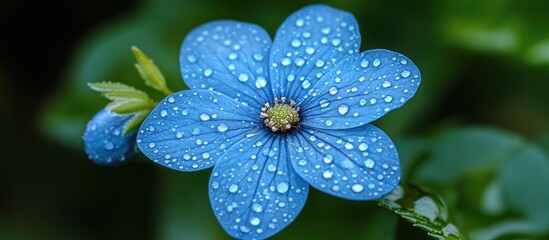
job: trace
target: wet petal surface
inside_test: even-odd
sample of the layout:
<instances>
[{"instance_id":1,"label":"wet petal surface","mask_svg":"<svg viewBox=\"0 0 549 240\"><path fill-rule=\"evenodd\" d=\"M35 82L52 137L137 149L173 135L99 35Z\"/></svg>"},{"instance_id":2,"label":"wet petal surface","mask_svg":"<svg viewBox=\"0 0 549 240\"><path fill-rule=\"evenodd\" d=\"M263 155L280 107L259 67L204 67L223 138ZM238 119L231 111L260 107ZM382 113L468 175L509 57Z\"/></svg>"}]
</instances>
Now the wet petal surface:
<instances>
[{"instance_id":1,"label":"wet petal surface","mask_svg":"<svg viewBox=\"0 0 549 240\"><path fill-rule=\"evenodd\" d=\"M195 29L187 35L181 48L180 58L181 70L184 81L191 89L206 89L218 91L234 99L252 107L259 106L273 99L269 78L268 61L268 55L270 51L271 40L268 34L259 26L252 24L241 22L224 20L226 21L216 21L205 24Z\"/></svg>"},{"instance_id":2,"label":"wet petal surface","mask_svg":"<svg viewBox=\"0 0 549 240\"><path fill-rule=\"evenodd\" d=\"M296 133L289 141L289 152L293 166L299 175L315 188L330 194L343 198L355 200L366 200L379 198L389 193L398 185L400 178L400 167L398 154L392 142L386 134L375 126L369 124L361 127L345 130L311 130L305 129Z\"/></svg>"},{"instance_id":3,"label":"wet petal surface","mask_svg":"<svg viewBox=\"0 0 549 240\"><path fill-rule=\"evenodd\" d=\"M302 115L302 124L313 128L336 129L346 129L364 125L377 119L389 112L401 106L414 96L420 84L421 79L419 70L409 59L401 54L389 50L377 49L366 51L339 63L337 67L323 77L308 94L310 97L301 103Z\"/></svg>"},{"instance_id":4,"label":"wet petal surface","mask_svg":"<svg viewBox=\"0 0 549 240\"><path fill-rule=\"evenodd\" d=\"M203 90L188 90L170 95L158 104L143 123L138 132L137 141L140 150L153 161L166 167L181 171L195 171L213 166L222 154L234 144L249 134L256 134L264 131L263 125L258 116L259 112L255 113L248 107L218 92Z\"/></svg>"},{"instance_id":5,"label":"wet petal surface","mask_svg":"<svg viewBox=\"0 0 549 240\"><path fill-rule=\"evenodd\" d=\"M134 116L132 115L122 115L114 114L104 109L96 114L90 121L87 126L85 133L83 137L85 150L90 160L99 165L112 166L119 165L127 162L128 159L136 155L135 146L136 131L123 134L124 127L129 120Z\"/></svg>"},{"instance_id":6,"label":"wet petal surface","mask_svg":"<svg viewBox=\"0 0 549 240\"><path fill-rule=\"evenodd\" d=\"M305 204L308 192L308 185L293 169L289 162L285 138L263 133L243 140L231 148L220 160L215 166L210 179L209 192L211 204L215 214L225 231L235 238L242 239L262 239L270 237L290 224L297 216Z\"/></svg>"},{"instance_id":7,"label":"wet petal surface","mask_svg":"<svg viewBox=\"0 0 549 240\"><path fill-rule=\"evenodd\" d=\"M271 51L270 68L273 87L273 92L279 97L285 96L299 102L306 92L310 90L322 76L332 69L336 64L350 55L358 53L361 41L357 23L354 17L349 13L323 5L312 5L299 10L287 18L277 31Z\"/></svg>"}]
</instances>

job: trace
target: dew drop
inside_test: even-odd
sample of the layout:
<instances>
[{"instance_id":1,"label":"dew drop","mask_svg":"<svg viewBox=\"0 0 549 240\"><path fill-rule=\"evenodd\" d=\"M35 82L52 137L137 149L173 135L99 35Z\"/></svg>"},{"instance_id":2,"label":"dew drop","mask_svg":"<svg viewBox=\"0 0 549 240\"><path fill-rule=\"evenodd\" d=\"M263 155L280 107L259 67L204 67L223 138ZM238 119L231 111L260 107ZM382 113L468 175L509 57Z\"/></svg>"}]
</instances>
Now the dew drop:
<instances>
[{"instance_id":1,"label":"dew drop","mask_svg":"<svg viewBox=\"0 0 549 240\"><path fill-rule=\"evenodd\" d=\"M333 160L333 156L329 154L327 155L323 158L324 163L328 164L332 162Z\"/></svg>"},{"instance_id":2,"label":"dew drop","mask_svg":"<svg viewBox=\"0 0 549 240\"><path fill-rule=\"evenodd\" d=\"M267 82L265 78L263 77L258 77L256 80L255 84L256 88L262 88L266 86Z\"/></svg>"},{"instance_id":3,"label":"dew drop","mask_svg":"<svg viewBox=\"0 0 549 240\"><path fill-rule=\"evenodd\" d=\"M210 116L204 113L203 112L200 116L200 119L203 121L208 121L210 118Z\"/></svg>"},{"instance_id":4,"label":"dew drop","mask_svg":"<svg viewBox=\"0 0 549 240\"><path fill-rule=\"evenodd\" d=\"M322 59L319 59L317 60L315 65L318 67L323 67L325 63Z\"/></svg>"},{"instance_id":5,"label":"dew drop","mask_svg":"<svg viewBox=\"0 0 549 240\"><path fill-rule=\"evenodd\" d=\"M341 115L345 115L348 112L349 108L348 106L343 104L344 105L340 105L338 109L338 111Z\"/></svg>"},{"instance_id":6,"label":"dew drop","mask_svg":"<svg viewBox=\"0 0 549 240\"><path fill-rule=\"evenodd\" d=\"M376 59L373 60L373 65L374 67L378 67L381 63L381 61L380 60L376 58Z\"/></svg>"},{"instance_id":7,"label":"dew drop","mask_svg":"<svg viewBox=\"0 0 549 240\"><path fill-rule=\"evenodd\" d=\"M230 184L229 191L231 193L235 193L237 192L239 187L237 186L239 185L233 184L231 186Z\"/></svg>"},{"instance_id":8,"label":"dew drop","mask_svg":"<svg viewBox=\"0 0 549 240\"><path fill-rule=\"evenodd\" d=\"M356 193L362 192L364 188L361 184L355 184L352 186L352 190Z\"/></svg>"},{"instance_id":9,"label":"dew drop","mask_svg":"<svg viewBox=\"0 0 549 240\"><path fill-rule=\"evenodd\" d=\"M315 49L311 47L307 47L305 50L307 54L311 55L312 54L315 52Z\"/></svg>"},{"instance_id":10,"label":"dew drop","mask_svg":"<svg viewBox=\"0 0 549 240\"><path fill-rule=\"evenodd\" d=\"M149 148L153 148L157 145L153 142L149 143Z\"/></svg>"},{"instance_id":11,"label":"dew drop","mask_svg":"<svg viewBox=\"0 0 549 240\"><path fill-rule=\"evenodd\" d=\"M249 77L246 73L241 73L238 77L239 81L244 82L248 81Z\"/></svg>"},{"instance_id":12,"label":"dew drop","mask_svg":"<svg viewBox=\"0 0 549 240\"><path fill-rule=\"evenodd\" d=\"M325 108L329 106L330 103L329 102L327 99L323 99L321 100L320 101L320 106L321 108Z\"/></svg>"},{"instance_id":13,"label":"dew drop","mask_svg":"<svg viewBox=\"0 0 549 240\"><path fill-rule=\"evenodd\" d=\"M253 58L257 61L261 61L263 60L263 56L261 54L257 53L256 53L254 55L253 53Z\"/></svg>"},{"instance_id":14,"label":"dew drop","mask_svg":"<svg viewBox=\"0 0 549 240\"><path fill-rule=\"evenodd\" d=\"M305 89L309 88L311 84L310 81L306 80L304 82L303 80L302 87Z\"/></svg>"},{"instance_id":15,"label":"dew drop","mask_svg":"<svg viewBox=\"0 0 549 240\"><path fill-rule=\"evenodd\" d=\"M196 57L192 55L188 55L190 56L187 56L187 60L191 63L197 62L196 61Z\"/></svg>"},{"instance_id":16,"label":"dew drop","mask_svg":"<svg viewBox=\"0 0 549 240\"><path fill-rule=\"evenodd\" d=\"M348 150L354 149L353 148L354 146L350 143L348 142L346 143L345 143L344 147Z\"/></svg>"},{"instance_id":17,"label":"dew drop","mask_svg":"<svg viewBox=\"0 0 549 240\"><path fill-rule=\"evenodd\" d=\"M233 52L231 52L228 56L228 57L230 60L234 60L238 58L238 54Z\"/></svg>"},{"instance_id":18,"label":"dew drop","mask_svg":"<svg viewBox=\"0 0 549 240\"><path fill-rule=\"evenodd\" d=\"M263 207L259 204L258 203L254 203L252 206L253 211L257 212L258 213L262 212L263 211Z\"/></svg>"},{"instance_id":19,"label":"dew drop","mask_svg":"<svg viewBox=\"0 0 549 240\"><path fill-rule=\"evenodd\" d=\"M302 19L297 19L295 23L297 27L302 27L304 24L304 20Z\"/></svg>"},{"instance_id":20,"label":"dew drop","mask_svg":"<svg viewBox=\"0 0 549 240\"><path fill-rule=\"evenodd\" d=\"M328 119L328 120L325 121L325 125L329 127L333 125L333 122L332 121Z\"/></svg>"},{"instance_id":21,"label":"dew drop","mask_svg":"<svg viewBox=\"0 0 549 240\"><path fill-rule=\"evenodd\" d=\"M208 77L212 75L213 71L214 70L207 68L209 69L204 70L203 74L204 74L205 77Z\"/></svg>"},{"instance_id":22,"label":"dew drop","mask_svg":"<svg viewBox=\"0 0 549 240\"><path fill-rule=\"evenodd\" d=\"M228 129L227 125L224 123L222 123L218 125L217 130L221 133L226 132Z\"/></svg>"},{"instance_id":23,"label":"dew drop","mask_svg":"<svg viewBox=\"0 0 549 240\"><path fill-rule=\"evenodd\" d=\"M281 64L285 66L286 66L290 65L292 61L290 61L292 60L288 58L284 58L281 60Z\"/></svg>"},{"instance_id":24,"label":"dew drop","mask_svg":"<svg viewBox=\"0 0 549 240\"><path fill-rule=\"evenodd\" d=\"M288 191L289 187L288 183L284 182L280 182L277 186L277 191L280 193L286 193Z\"/></svg>"},{"instance_id":25,"label":"dew drop","mask_svg":"<svg viewBox=\"0 0 549 240\"><path fill-rule=\"evenodd\" d=\"M293 39L291 43L292 47L295 47L296 48L301 46L301 41L298 39Z\"/></svg>"},{"instance_id":26,"label":"dew drop","mask_svg":"<svg viewBox=\"0 0 549 240\"><path fill-rule=\"evenodd\" d=\"M166 110L162 110L160 114L162 118L163 117L166 117L167 115L167 111Z\"/></svg>"},{"instance_id":27,"label":"dew drop","mask_svg":"<svg viewBox=\"0 0 549 240\"><path fill-rule=\"evenodd\" d=\"M389 103L390 102L393 100L393 97L389 95L384 98L385 102Z\"/></svg>"},{"instance_id":28,"label":"dew drop","mask_svg":"<svg viewBox=\"0 0 549 240\"><path fill-rule=\"evenodd\" d=\"M364 143L360 143L362 144L359 144L359 149L360 151L364 151L368 149L368 145Z\"/></svg>"},{"instance_id":29,"label":"dew drop","mask_svg":"<svg viewBox=\"0 0 549 240\"><path fill-rule=\"evenodd\" d=\"M387 88L391 86L391 83L389 81L385 81L382 83L382 87L385 88Z\"/></svg>"},{"instance_id":30,"label":"dew drop","mask_svg":"<svg viewBox=\"0 0 549 240\"><path fill-rule=\"evenodd\" d=\"M258 226L260 224L261 220L259 218L255 217L253 217L252 219L251 217L250 224L254 226Z\"/></svg>"},{"instance_id":31,"label":"dew drop","mask_svg":"<svg viewBox=\"0 0 549 240\"><path fill-rule=\"evenodd\" d=\"M364 165L368 168L373 168L375 164L375 162L371 159L367 159L366 161L365 159Z\"/></svg>"},{"instance_id":32,"label":"dew drop","mask_svg":"<svg viewBox=\"0 0 549 240\"><path fill-rule=\"evenodd\" d=\"M337 38L336 38L332 40L332 44L335 46L338 46L341 42L341 40Z\"/></svg>"},{"instance_id":33,"label":"dew drop","mask_svg":"<svg viewBox=\"0 0 549 240\"><path fill-rule=\"evenodd\" d=\"M332 87L329 89L329 93L332 95L335 95L337 93L338 89L336 87Z\"/></svg>"},{"instance_id":34,"label":"dew drop","mask_svg":"<svg viewBox=\"0 0 549 240\"><path fill-rule=\"evenodd\" d=\"M409 77L411 73L411 72L407 70L403 70L405 71L402 71L401 76L405 78Z\"/></svg>"},{"instance_id":35,"label":"dew drop","mask_svg":"<svg viewBox=\"0 0 549 240\"><path fill-rule=\"evenodd\" d=\"M368 67L369 63L369 61L365 59L363 59L360 64L361 66L362 67L364 68Z\"/></svg>"},{"instance_id":36,"label":"dew drop","mask_svg":"<svg viewBox=\"0 0 549 240\"><path fill-rule=\"evenodd\" d=\"M174 103L175 101L175 99L174 98L170 96L168 99L169 104L170 103Z\"/></svg>"},{"instance_id":37,"label":"dew drop","mask_svg":"<svg viewBox=\"0 0 549 240\"><path fill-rule=\"evenodd\" d=\"M323 177L326 179L330 179L333 175L335 173L332 171L326 170L328 171L324 171L323 173Z\"/></svg>"}]
</instances>

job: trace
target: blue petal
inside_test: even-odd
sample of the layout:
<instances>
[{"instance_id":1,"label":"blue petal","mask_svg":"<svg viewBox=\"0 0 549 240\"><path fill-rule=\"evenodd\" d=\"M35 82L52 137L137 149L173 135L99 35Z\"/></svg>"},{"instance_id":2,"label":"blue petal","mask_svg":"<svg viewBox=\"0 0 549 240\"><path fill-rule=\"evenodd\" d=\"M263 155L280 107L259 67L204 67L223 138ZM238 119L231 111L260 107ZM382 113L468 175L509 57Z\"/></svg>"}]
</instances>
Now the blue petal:
<instances>
[{"instance_id":1,"label":"blue petal","mask_svg":"<svg viewBox=\"0 0 549 240\"><path fill-rule=\"evenodd\" d=\"M300 102L301 97L305 96L305 92L312 88L318 80L339 62L349 56L358 53L361 40L356 20L351 14L325 5L312 5L299 10L287 18L277 31L272 48L270 61L271 65L271 76L275 94L279 97L284 96Z\"/></svg>"},{"instance_id":2,"label":"blue petal","mask_svg":"<svg viewBox=\"0 0 549 240\"><path fill-rule=\"evenodd\" d=\"M83 137L85 150L90 160L99 165L112 166L123 164L130 158L136 155L135 146L136 131L123 134L123 130L126 124L134 115L118 115L103 109L96 114L89 122Z\"/></svg>"},{"instance_id":3,"label":"blue petal","mask_svg":"<svg viewBox=\"0 0 549 240\"><path fill-rule=\"evenodd\" d=\"M185 82L191 89L206 89L218 91L238 101L250 104L254 102L259 106L273 99L269 78L268 63L268 55L270 51L271 39L264 29L256 25L242 22L224 20L212 22L203 25L190 32L182 44L180 55L181 72Z\"/></svg>"},{"instance_id":4,"label":"blue petal","mask_svg":"<svg viewBox=\"0 0 549 240\"><path fill-rule=\"evenodd\" d=\"M225 154L214 168L210 180L209 194L212 207L217 219L228 234L239 239L262 239L270 237L283 229L295 219L305 204L308 193L308 185L302 178L298 176L290 165L286 147L286 140L282 137L278 137L266 132L244 140L235 145Z\"/></svg>"},{"instance_id":5,"label":"blue petal","mask_svg":"<svg viewBox=\"0 0 549 240\"><path fill-rule=\"evenodd\" d=\"M210 167L215 164L220 156L235 143L244 138L246 134L264 130L263 123L259 120L259 112L254 113L250 108L218 92L205 90L188 90L173 94L161 101L144 121L139 130L137 138L138 147L145 155L155 162L169 168L181 171L194 171Z\"/></svg>"},{"instance_id":6,"label":"blue petal","mask_svg":"<svg viewBox=\"0 0 549 240\"><path fill-rule=\"evenodd\" d=\"M310 184L321 191L343 198L354 200L366 200L379 198L391 192L398 184L400 180L400 166L398 154L393 143L385 133L373 125L369 124L361 127L345 130L308 130L298 131L289 142L289 153L292 159L292 164L297 173Z\"/></svg>"},{"instance_id":7,"label":"blue petal","mask_svg":"<svg viewBox=\"0 0 549 240\"><path fill-rule=\"evenodd\" d=\"M364 52L358 55L349 58L339 63L337 67L323 77L309 93L310 97L300 105L302 112L302 125L309 126L313 128L338 129L346 129L364 125L377 119L392 110L398 108L414 96L420 84L421 79L419 70L409 59L401 54L387 50L379 49Z\"/></svg>"}]
</instances>

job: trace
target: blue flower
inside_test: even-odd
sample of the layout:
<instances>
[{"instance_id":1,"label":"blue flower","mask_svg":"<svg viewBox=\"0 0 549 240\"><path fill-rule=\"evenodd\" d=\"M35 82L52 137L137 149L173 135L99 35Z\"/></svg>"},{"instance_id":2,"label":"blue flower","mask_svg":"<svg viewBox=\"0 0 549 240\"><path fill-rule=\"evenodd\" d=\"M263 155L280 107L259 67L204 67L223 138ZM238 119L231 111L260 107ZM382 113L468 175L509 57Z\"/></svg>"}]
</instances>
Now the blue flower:
<instances>
[{"instance_id":1,"label":"blue flower","mask_svg":"<svg viewBox=\"0 0 549 240\"><path fill-rule=\"evenodd\" d=\"M128 161L127 160L136 155L135 142L137 131L133 131L125 134L123 134L123 129L126 124L132 117L132 115L118 115L110 112L110 111L103 109L96 114L89 122L83 137L86 152L90 160L99 165L112 166L120 165Z\"/></svg>"},{"instance_id":2,"label":"blue flower","mask_svg":"<svg viewBox=\"0 0 549 240\"><path fill-rule=\"evenodd\" d=\"M182 91L169 96L154 109L138 131L137 143L142 152L156 163L180 171L196 171L214 166L209 183L209 193L211 205L218 220L227 233L236 238L254 239L267 238L280 231L295 219L306 202L309 185L331 195L353 200L366 200L379 198L393 190L400 181L400 167L398 154L390 138L382 131L369 123L404 104L415 94L420 83L420 71L407 57L395 52L379 49L359 53L361 39L356 21L351 14L323 5L312 5L297 11L284 21L272 42L267 32L257 25L234 21L216 21L205 24L190 32L182 44L180 57L181 71L185 82L192 90Z\"/></svg>"}]
</instances>

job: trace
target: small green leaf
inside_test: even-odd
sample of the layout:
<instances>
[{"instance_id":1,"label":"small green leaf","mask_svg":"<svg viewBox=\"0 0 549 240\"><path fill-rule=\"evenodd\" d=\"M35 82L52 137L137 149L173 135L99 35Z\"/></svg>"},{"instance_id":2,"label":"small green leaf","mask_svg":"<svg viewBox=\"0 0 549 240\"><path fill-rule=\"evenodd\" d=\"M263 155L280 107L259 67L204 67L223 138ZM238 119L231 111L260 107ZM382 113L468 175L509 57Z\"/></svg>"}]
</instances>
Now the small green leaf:
<instances>
[{"instance_id":1,"label":"small green leaf","mask_svg":"<svg viewBox=\"0 0 549 240\"><path fill-rule=\"evenodd\" d=\"M149 101L150 99L146 93L139 91L122 91L118 92L109 92L104 94L105 97L113 101L118 100L128 99L138 101Z\"/></svg>"},{"instance_id":2,"label":"small green leaf","mask_svg":"<svg viewBox=\"0 0 549 240\"><path fill-rule=\"evenodd\" d=\"M141 50L134 46L132 49L133 52L137 61L135 66L141 76L147 85L167 95L171 94L173 92L167 87L166 82L164 77L153 61L146 56Z\"/></svg>"},{"instance_id":3,"label":"small green leaf","mask_svg":"<svg viewBox=\"0 0 549 240\"><path fill-rule=\"evenodd\" d=\"M134 117L128 121L126 125L124 127L123 134L125 134L133 130L138 128L146 117L147 117L150 112L150 108L149 110L144 110L137 113L135 113Z\"/></svg>"},{"instance_id":4,"label":"small green leaf","mask_svg":"<svg viewBox=\"0 0 549 240\"><path fill-rule=\"evenodd\" d=\"M105 97L112 101L107 105L107 109L118 114L134 114L139 115L145 112L149 112L157 104L152 100L150 99L148 95L144 92L124 84L116 82L97 82L87 84L94 90L102 93ZM134 124L138 124L141 122L139 121L131 123ZM144 117L140 117L142 121Z\"/></svg>"},{"instance_id":5,"label":"small green leaf","mask_svg":"<svg viewBox=\"0 0 549 240\"><path fill-rule=\"evenodd\" d=\"M466 235L460 232L456 226L449 221L448 212L446 205L443 200L435 195L426 192L410 184L402 183L393 192L382 199L379 203L382 206L391 210L413 224L413 225L426 231L428 235L436 239L450 239L452 240L467 239Z\"/></svg>"},{"instance_id":6,"label":"small green leaf","mask_svg":"<svg viewBox=\"0 0 549 240\"><path fill-rule=\"evenodd\" d=\"M119 114L131 114L145 110L151 110L151 105L153 105L148 102L138 101L114 101L107 105L107 109L108 109L114 113Z\"/></svg>"},{"instance_id":7,"label":"small green leaf","mask_svg":"<svg viewBox=\"0 0 549 240\"><path fill-rule=\"evenodd\" d=\"M126 91L126 92L137 91L141 92L140 91L128 85L122 83L116 82L94 82L92 83L88 83L88 86L93 90L104 93L105 92Z\"/></svg>"}]
</instances>

